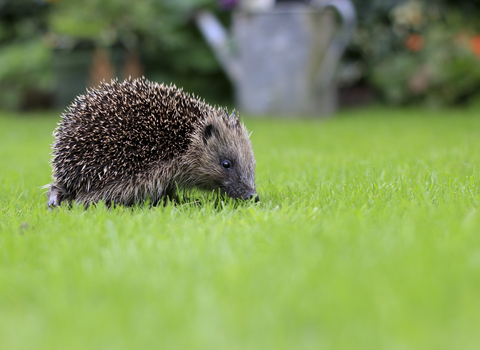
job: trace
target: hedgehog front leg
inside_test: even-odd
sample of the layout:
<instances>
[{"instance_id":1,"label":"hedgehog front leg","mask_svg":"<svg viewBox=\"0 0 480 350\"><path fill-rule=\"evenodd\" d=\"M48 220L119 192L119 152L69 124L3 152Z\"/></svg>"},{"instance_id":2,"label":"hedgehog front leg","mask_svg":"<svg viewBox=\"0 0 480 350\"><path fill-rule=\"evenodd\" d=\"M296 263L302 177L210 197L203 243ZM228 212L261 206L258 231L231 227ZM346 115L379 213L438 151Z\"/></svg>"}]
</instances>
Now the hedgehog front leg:
<instances>
[{"instance_id":1,"label":"hedgehog front leg","mask_svg":"<svg viewBox=\"0 0 480 350\"><path fill-rule=\"evenodd\" d=\"M180 200L177 192L177 188L176 184L172 185L167 186L163 199L164 204L166 204L168 200L173 203L178 204L180 204Z\"/></svg>"}]
</instances>

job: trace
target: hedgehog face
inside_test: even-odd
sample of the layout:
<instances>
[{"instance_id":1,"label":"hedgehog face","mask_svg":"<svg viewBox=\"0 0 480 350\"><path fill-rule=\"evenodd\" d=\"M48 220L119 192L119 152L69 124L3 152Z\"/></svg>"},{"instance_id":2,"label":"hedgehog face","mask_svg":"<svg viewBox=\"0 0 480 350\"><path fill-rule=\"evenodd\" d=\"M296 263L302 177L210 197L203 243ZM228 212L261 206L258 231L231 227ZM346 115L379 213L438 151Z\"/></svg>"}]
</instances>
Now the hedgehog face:
<instances>
[{"instance_id":1,"label":"hedgehog face","mask_svg":"<svg viewBox=\"0 0 480 350\"><path fill-rule=\"evenodd\" d=\"M201 189L209 191L219 191L227 195L232 198L248 200L253 198L258 202L258 197L255 187L255 160L251 144L246 129L240 123L236 117L207 118L206 123L201 127L200 134L196 147L197 151L196 164L191 170L190 174L194 181L193 185Z\"/></svg>"}]
</instances>

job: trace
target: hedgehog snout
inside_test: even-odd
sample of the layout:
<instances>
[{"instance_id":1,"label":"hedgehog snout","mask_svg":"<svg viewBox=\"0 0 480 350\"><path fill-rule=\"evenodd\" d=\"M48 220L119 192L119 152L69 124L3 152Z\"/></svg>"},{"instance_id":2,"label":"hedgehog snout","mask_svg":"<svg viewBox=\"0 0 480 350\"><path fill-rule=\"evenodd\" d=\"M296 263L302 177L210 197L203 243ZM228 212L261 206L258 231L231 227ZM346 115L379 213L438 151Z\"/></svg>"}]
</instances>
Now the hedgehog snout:
<instances>
[{"instance_id":1,"label":"hedgehog snout","mask_svg":"<svg viewBox=\"0 0 480 350\"><path fill-rule=\"evenodd\" d=\"M256 193L252 193L248 196L248 200L250 200L254 199L255 204L256 203L259 202L259 197L257 193L255 192Z\"/></svg>"},{"instance_id":2,"label":"hedgehog snout","mask_svg":"<svg viewBox=\"0 0 480 350\"><path fill-rule=\"evenodd\" d=\"M227 195L233 198L238 199L244 200L248 201L253 199L255 203L259 201L259 197L255 189L250 187L250 186L243 187L237 183L237 184L233 185L230 189L226 191Z\"/></svg>"},{"instance_id":3,"label":"hedgehog snout","mask_svg":"<svg viewBox=\"0 0 480 350\"><path fill-rule=\"evenodd\" d=\"M253 192L246 195L235 196L229 195L229 196L238 200L251 201L252 199L255 203L259 202L259 197L257 193L255 192Z\"/></svg>"}]
</instances>

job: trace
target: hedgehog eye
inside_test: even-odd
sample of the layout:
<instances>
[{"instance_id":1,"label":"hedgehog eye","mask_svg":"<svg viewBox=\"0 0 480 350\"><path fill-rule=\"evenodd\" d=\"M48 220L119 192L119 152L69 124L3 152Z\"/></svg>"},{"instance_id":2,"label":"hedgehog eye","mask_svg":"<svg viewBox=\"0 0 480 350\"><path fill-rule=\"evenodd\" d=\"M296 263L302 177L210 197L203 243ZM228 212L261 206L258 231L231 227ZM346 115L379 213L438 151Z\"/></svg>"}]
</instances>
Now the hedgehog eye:
<instances>
[{"instance_id":1,"label":"hedgehog eye","mask_svg":"<svg viewBox=\"0 0 480 350\"><path fill-rule=\"evenodd\" d=\"M227 169L231 167L231 162L229 160L225 160L221 162L222 167L223 167Z\"/></svg>"}]
</instances>

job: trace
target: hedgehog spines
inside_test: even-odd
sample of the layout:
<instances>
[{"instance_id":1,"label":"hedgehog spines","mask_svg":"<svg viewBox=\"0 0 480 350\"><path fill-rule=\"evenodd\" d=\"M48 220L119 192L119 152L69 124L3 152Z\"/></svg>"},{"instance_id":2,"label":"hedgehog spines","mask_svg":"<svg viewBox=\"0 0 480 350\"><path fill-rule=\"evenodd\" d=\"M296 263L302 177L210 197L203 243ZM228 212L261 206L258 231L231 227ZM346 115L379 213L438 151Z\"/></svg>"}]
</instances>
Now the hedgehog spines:
<instances>
[{"instance_id":1,"label":"hedgehog spines","mask_svg":"<svg viewBox=\"0 0 480 350\"><path fill-rule=\"evenodd\" d=\"M58 203L62 200L75 200L85 203L107 200L128 205L148 196L155 201L166 195L170 196L175 182L179 182L184 186L203 182L193 179L199 175L192 170L197 162L196 157L202 157L203 142L197 142L208 123L221 123L227 127L219 127L225 134L215 142L224 142L226 146L216 145L216 151L230 149L242 152L241 148L233 147L238 140L249 137L242 134L245 130L235 110L230 114L226 108L212 107L193 94L187 93L173 85L153 83L144 78L130 79L120 82L116 79L101 82L97 88L91 88L76 98L64 112L54 132L55 140L52 149L53 182L48 203ZM219 154L205 163L204 176L209 176L208 169L217 167ZM221 172L212 170L212 175L219 176ZM236 132L228 136L229 129ZM247 150L249 157L253 157L253 153ZM195 152L192 147L199 148ZM211 180L211 184L219 182ZM248 188L255 188L250 184Z\"/></svg>"}]
</instances>

